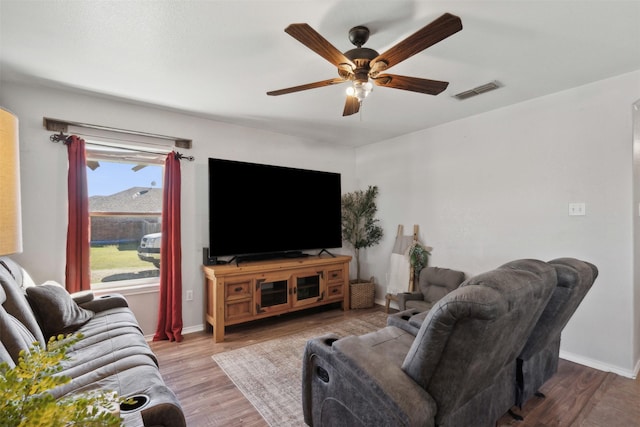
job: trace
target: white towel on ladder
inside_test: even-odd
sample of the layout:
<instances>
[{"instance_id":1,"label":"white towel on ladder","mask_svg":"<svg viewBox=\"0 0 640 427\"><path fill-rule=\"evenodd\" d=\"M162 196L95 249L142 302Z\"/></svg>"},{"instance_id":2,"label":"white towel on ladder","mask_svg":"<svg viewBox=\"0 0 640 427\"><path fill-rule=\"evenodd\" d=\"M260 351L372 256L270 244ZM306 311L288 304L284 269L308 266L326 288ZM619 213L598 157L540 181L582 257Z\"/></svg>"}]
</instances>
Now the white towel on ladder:
<instances>
[{"instance_id":1,"label":"white towel on ladder","mask_svg":"<svg viewBox=\"0 0 640 427\"><path fill-rule=\"evenodd\" d=\"M411 245L413 241L413 236L410 235L406 236L398 234L396 239L390 259L389 281L387 289L388 293L394 293L405 292L409 289L410 273L410 269L411 267L409 259L406 255L407 250Z\"/></svg>"}]
</instances>

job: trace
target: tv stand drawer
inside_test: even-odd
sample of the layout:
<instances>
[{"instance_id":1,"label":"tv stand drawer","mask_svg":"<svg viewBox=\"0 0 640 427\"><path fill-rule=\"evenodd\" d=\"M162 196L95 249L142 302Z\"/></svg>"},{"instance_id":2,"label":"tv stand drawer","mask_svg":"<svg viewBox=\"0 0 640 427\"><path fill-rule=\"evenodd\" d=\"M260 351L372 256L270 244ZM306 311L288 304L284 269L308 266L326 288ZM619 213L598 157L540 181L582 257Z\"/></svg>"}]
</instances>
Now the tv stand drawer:
<instances>
[{"instance_id":1,"label":"tv stand drawer","mask_svg":"<svg viewBox=\"0 0 640 427\"><path fill-rule=\"evenodd\" d=\"M327 298L331 299L340 298L343 296L343 285L341 284L328 284Z\"/></svg>"},{"instance_id":2,"label":"tv stand drawer","mask_svg":"<svg viewBox=\"0 0 640 427\"><path fill-rule=\"evenodd\" d=\"M327 280L332 281L338 280L339 281L343 280L343 269L332 269L327 272Z\"/></svg>"},{"instance_id":3,"label":"tv stand drawer","mask_svg":"<svg viewBox=\"0 0 640 427\"><path fill-rule=\"evenodd\" d=\"M247 298L251 296L252 284L251 278L238 281L229 282L225 283L225 296L226 300L232 300L236 299Z\"/></svg>"},{"instance_id":4,"label":"tv stand drawer","mask_svg":"<svg viewBox=\"0 0 640 427\"><path fill-rule=\"evenodd\" d=\"M231 303L227 303L225 307L225 320L227 323L231 322L235 323L241 319L245 318L251 320L253 315L252 310L252 303L251 299L247 299L243 301L238 301Z\"/></svg>"}]
</instances>

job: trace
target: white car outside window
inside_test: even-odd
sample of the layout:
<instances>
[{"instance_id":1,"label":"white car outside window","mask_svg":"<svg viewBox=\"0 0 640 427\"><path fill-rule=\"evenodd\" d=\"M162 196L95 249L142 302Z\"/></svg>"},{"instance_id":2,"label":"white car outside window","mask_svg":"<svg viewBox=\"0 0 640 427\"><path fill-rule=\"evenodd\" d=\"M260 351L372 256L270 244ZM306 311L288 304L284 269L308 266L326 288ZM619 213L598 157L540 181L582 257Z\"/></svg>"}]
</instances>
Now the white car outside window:
<instances>
[{"instance_id":1,"label":"white car outside window","mask_svg":"<svg viewBox=\"0 0 640 427\"><path fill-rule=\"evenodd\" d=\"M139 259L144 261L151 262L156 268L160 268L160 252L162 233L153 233L145 235L141 238L140 244L138 248L138 255Z\"/></svg>"}]
</instances>

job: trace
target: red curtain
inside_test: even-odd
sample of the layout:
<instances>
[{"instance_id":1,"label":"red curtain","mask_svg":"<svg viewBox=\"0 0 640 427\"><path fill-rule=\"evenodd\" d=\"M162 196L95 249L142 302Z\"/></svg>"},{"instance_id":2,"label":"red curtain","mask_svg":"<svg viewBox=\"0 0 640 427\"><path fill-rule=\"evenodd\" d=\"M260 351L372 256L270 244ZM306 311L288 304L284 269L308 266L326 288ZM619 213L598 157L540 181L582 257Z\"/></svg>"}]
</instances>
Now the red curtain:
<instances>
[{"instance_id":1,"label":"red curtain","mask_svg":"<svg viewBox=\"0 0 640 427\"><path fill-rule=\"evenodd\" d=\"M65 279L66 289L71 293L90 289L90 272L89 259L90 237L90 227L88 207L88 195L86 169L86 162L85 141L72 134L65 143L68 149L68 223Z\"/></svg>"},{"instance_id":2,"label":"red curtain","mask_svg":"<svg viewBox=\"0 0 640 427\"><path fill-rule=\"evenodd\" d=\"M157 329L153 341L159 340L182 341L182 285L181 262L181 230L180 226L181 218L180 209L181 183L179 154L172 152L167 155L165 167L162 214L162 224L161 229L162 233L160 266L160 302Z\"/></svg>"}]
</instances>

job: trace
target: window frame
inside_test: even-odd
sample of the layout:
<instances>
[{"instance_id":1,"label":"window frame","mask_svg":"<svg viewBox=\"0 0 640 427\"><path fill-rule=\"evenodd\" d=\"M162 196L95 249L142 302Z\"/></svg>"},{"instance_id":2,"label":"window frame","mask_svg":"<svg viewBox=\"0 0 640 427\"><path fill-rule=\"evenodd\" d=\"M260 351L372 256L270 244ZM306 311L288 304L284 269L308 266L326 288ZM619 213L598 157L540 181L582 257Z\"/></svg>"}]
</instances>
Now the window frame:
<instances>
[{"instance_id":1,"label":"window frame","mask_svg":"<svg viewBox=\"0 0 640 427\"><path fill-rule=\"evenodd\" d=\"M164 161L166 154L158 152L152 154L156 155L157 160L153 161L148 157L138 160L128 158L137 153L141 153L145 156L149 152L135 148L130 148L120 142L115 146L111 146L107 143L90 141L86 141L86 159L88 168L91 161L101 162L120 163L133 165L160 166L162 179L164 181ZM104 282L91 282L91 291L103 292L107 290L112 290L124 291L124 293L139 293L151 287L158 287L160 279L160 272L158 276L143 278L119 280ZM137 216L146 217L158 217L161 221L162 213L162 206L159 213L155 212L89 212L89 219L91 224L91 217L133 217ZM116 157L114 153L123 151L122 158ZM105 148L113 154L104 155ZM95 151L91 148L96 146L100 147ZM91 269L91 260L88 267ZM171 151L167 149L167 154ZM138 240L137 245L141 244Z\"/></svg>"}]
</instances>

